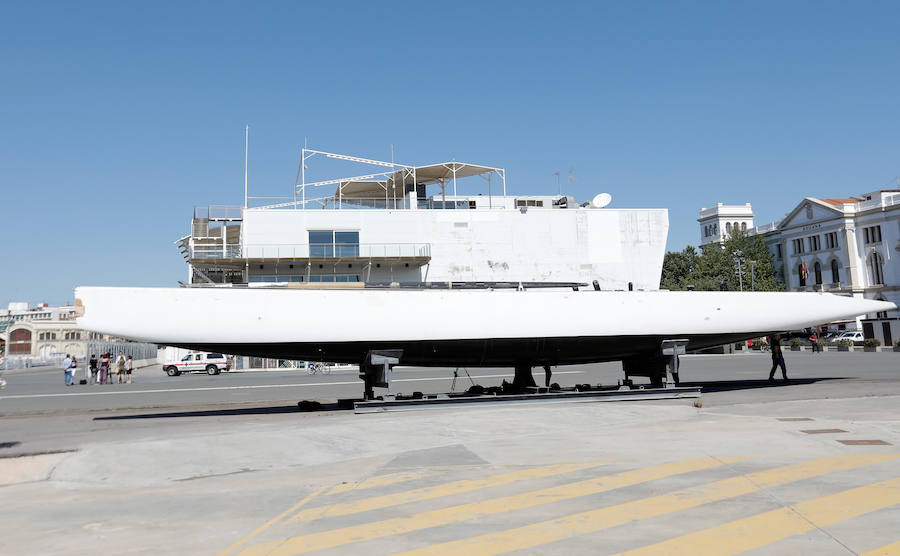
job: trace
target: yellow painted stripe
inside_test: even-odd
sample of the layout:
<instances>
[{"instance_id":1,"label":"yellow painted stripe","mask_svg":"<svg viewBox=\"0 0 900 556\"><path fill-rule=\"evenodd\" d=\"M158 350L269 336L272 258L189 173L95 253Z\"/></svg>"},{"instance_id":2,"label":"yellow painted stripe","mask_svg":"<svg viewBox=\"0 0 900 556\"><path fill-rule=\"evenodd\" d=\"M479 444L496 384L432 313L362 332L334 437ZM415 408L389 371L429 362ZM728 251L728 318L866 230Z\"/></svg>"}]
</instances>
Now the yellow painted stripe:
<instances>
[{"instance_id":1,"label":"yellow painted stripe","mask_svg":"<svg viewBox=\"0 0 900 556\"><path fill-rule=\"evenodd\" d=\"M896 542L886 545L865 553L860 556L900 556L900 541L896 541Z\"/></svg>"},{"instance_id":2,"label":"yellow painted stripe","mask_svg":"<svg viewBox=\"0 0 900 556\"><path fill-rule=\"evenodd\" d=\"M299 512L288 520L293 522L314 520L322 518L346 515L447 496L479 490L483 488L505 485L514 482L547 477L599 466L606 463L591 462L581 463L558 464L503 473L480 479L462 480L429 487L425 487L346 503L341 503L307 509Z\"/></svg>"},{"instance_id":3,"label":"yellow painted stripe","mask_svg":"<svg viewBox=\"0 0 900 556\"><path fill-rule=\"evenodd\" d=\"M273 555L294 554L355 543L478 518L594 494L685 473L713 468L748 458L716 458L706 457L643 468L509 496L500 497L386 520L290 538L285 541L261 544L249 548L244 554L269 554Z\"/></svg>"},{"instance_id":4,"label":"yellow painted stripe","mask_svg":"<svg viewBox=\"0 0 900 556\"><path fill-rule=\"evenodd\" d=\"M718 526L624 553L628 556L647 556L658 555L681 556L726 556L765 546L782 539L836 523L900 503L900 477L886 481L875 483L734 521Z\"/></svg>"},{"instance_id":5,"label":"yellow painted stripe","mask_svg":"<svg viewBox=\"0 0 900 556\"><path fill-rule=\"evenodd\" d=\"M406 555L454 555L463 554L467 556L500 554L520 549L525 549L629 523L633 521L655 517L739 496L791 482L889 460L899 456L892 454L840 456L799 463L770 470L757 472L676 491L666 494L563 517L509 530L444 543L402 553Z\"/></svg>"},{"instance_id":6,"label":"yellow painted stripe","mask_svg":"<svg viewBox=\"0 0 900 556\"><path fill-rule=\"evenodd\" d=\"M326 487L322 487L300 500L300 501L277 516L271 519L241 539L231 545L218 555L223 556L240 547L264 531L304 505L321 493Z\"/></svg>"},{"instance_id":7,"label":"yellow painted stripe","mask_svg":"<svg viewBox=\"0 0 900 556\"><path fill-rule=\"evenodd\" d=\"M399 483L411 481L432 475L432 473L423 471L397 473L373 477L354 483L346 483L338 485L332 488L327 494L330 495L353 491L363 490L383 486L388 486Z\"/></svg>"}]
</instances>

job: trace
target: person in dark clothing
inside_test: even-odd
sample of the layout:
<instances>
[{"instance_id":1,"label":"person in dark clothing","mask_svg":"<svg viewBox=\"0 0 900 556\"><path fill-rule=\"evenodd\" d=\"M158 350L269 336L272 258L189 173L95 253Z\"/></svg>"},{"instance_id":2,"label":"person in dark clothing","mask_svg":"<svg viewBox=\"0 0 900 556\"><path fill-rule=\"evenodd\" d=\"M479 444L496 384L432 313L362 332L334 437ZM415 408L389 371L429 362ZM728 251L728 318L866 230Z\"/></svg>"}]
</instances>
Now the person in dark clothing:
<instances>
[{"instance_id":1,"label":"person in dark clothing","mask_svg":"<svg viewBox=\"0 0 900 556\"><path fill-rule=\"evenodd\" d=\"M785 362L780 342L781 338L779 333L768 338L771 351L772 363L772 367L768 378L769 382L774 382L774 375L777 367L780 366L781 368L783 378L786 382L788 379L786 372Z\"/></svg>"},{"instance_id":2,"label":"person in dark clothing","mask_svg":"<svg viewBox=\"0 0 900 556\"><path fill-rule=\"evenodd\" d=\"M548 387L550 386L550 382L552 374L552 373L550 365L545 365L543 366L545 373L545 386Z\"/></svg>"},{"instance_id":3,"label":"person in dark clothing","mask_svg":"<svg viewBox=\"0 0 900 556\"><path fill-rule=\"evenodd\" d=\"M96 355L92 353L89 363L89 368L91 377L90 380L90 384L94 384L98 382L98 361Z\"/></svg>"}]
</instances>

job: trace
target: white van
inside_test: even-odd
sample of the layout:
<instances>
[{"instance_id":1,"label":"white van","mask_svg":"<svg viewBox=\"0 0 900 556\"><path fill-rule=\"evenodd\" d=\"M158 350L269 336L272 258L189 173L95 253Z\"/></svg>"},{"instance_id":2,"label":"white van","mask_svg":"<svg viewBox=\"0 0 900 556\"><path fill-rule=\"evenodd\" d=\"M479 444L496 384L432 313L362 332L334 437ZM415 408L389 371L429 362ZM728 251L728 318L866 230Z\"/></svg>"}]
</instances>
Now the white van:
<instances>
[{"instance_id":1,"label":"white van","mask_svg":"<svg viewBox=\"0 0 900 556\"><path fill-rule=\"evenodd\" d=\"M227 371L229 367L229 361L222 353L197 352L193 352L183 356L180 360L167 360L161 366L168 376L176 376L186 372L204 371L210 375L216 375L223 371Z\"/></svg>"}]
</instances>

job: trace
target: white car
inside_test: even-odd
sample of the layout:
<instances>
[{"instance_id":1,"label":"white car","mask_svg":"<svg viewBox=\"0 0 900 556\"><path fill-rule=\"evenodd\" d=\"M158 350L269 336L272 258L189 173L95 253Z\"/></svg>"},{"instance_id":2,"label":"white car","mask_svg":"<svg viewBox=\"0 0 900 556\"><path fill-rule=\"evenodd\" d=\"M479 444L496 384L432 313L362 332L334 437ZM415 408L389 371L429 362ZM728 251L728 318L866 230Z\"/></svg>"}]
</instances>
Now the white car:
<instances>
[{"instance_id":1,"label":"white car","mask_svg":"<svg viewBox=\"0 0 900 556\"><path fill-rule=\"evenodd\" d=\"M176 376L186 372L204 371L210 375L216 375L223 371L227 371L229 367L228 359L222 353L193 352L184 356L179 360L167 361L161 366L168 376Z\"/></svg>"},{"instance_id":2,"label":"white car","mask_svg":"<svg viewBox=\"0 0 900 556\"><path fill-rule=\"evenodd\" d=\"M848 340L852 341L854 345L863 345L865 339L862 331L846 331L829 340L829 343L835 345L842 340Z\"/></svg>"}]
</instances>

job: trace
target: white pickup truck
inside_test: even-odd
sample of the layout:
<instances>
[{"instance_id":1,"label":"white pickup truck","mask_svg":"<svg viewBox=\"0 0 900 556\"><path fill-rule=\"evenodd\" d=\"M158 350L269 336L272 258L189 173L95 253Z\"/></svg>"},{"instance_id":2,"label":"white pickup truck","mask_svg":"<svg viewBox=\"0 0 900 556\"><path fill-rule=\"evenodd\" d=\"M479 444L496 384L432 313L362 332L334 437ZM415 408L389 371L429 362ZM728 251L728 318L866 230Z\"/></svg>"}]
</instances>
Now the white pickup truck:
<instances>
[{"instance_id":1,"label":"white pickup truck","mask_svg":"<svg viewBox=\"0 0 900 556\"><path fill-rule=\"evenodd\" d=\"M210 375L216 375L223 371L227 371L229 367L229 361L222 353L194 352L184 356L179 360L170 360L163 363L162 367L168 376L177 376L182 373L189 372L204 371Z\"/></svg>"}]
</instances>

